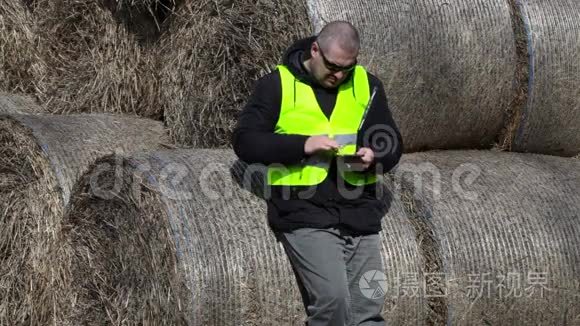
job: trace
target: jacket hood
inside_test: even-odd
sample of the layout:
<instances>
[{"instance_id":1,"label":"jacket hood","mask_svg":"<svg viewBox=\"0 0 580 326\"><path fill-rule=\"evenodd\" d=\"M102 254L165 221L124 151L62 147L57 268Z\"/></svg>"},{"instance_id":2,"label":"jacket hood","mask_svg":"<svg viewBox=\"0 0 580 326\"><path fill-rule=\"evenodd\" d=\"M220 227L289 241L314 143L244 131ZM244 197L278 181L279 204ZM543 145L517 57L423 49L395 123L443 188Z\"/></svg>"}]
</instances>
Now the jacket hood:
<instances>
[{"instance_id":1,"label":"jacket hood","mask_svg":"<svg viewBox=\"0 0 580 326\"><path fill-rule=\"evenodd\" d=\"M302 63L310 58L310 51L312 43L313 43L317 37L313 36L307 38L301 39L293 43L285 52L282 59L282 63L290 70L295 77L301 81L311 85L317 84L313 78L310 75Z\"/></svg>"}]
</instances>

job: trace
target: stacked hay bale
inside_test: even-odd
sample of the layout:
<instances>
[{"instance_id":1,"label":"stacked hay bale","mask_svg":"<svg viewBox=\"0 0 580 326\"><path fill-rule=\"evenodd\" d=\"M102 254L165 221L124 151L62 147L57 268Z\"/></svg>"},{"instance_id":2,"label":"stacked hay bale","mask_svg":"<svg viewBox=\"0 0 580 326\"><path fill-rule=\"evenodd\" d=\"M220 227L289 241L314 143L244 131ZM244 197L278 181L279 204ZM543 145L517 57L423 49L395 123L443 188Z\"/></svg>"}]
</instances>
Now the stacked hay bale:
<instances>
[{"instance_id":1,"label":"stacked hay bale","mask_svg":"<svg viewBox=\"0 0 580 326\"><path fill-rule=\"evenodd\" d=\"M237 113L249 94L254 80L273 68L285 48L293 39L311 34L311 23L317 31L324 22L336 19L350 20L361 30L363 41L362 61L384 81L391 108L406 140L406 150L411 152L431 148L489 148L497 141L502 149L572 156L580 151L577 129L580 122L578 84L579 69L577 20L571 14L580 11L578 3L570 0L552 1L483 0L450 2L441 0L401 2L390 4L374 1L295 0L290 2L255 1L125 0L0 1L0 89L31 94L50 112L127 112L166 121L173 139L180 144L201 147L227 146Z\"/></svg>"},{"instance_id":2,"label":"stacked hay bale","mask_svg":"<svg viewBox=\"0 0 580 326\"><path fill-rule=\"evenodd\" d=\"M266 225L264 198L269 195L263 186L263 167L255 169L236 162L232 152L215 150L179 150L124 157L112 156L97 162L94 168L102 172L97 179L90 172L82 178L71 201L71 208L66 218L68 232L57 256L71 265L71 275L80 275L68 285L76 306L71 323L86 323L103 320L150 324L165 322L196 325L294 325L300 323L303 313L291 270L281 249ZM383 257L388 281L384 316L392 324L440 324L448 322L461 325L510 322L553 324L571 323L578 313L574 298L579 295L580 232L578 222L580 178L579 161L545 156L472 151L452 152L407 154L396 173L385 179L387 187L396 191L385 197L391 207L383 222Z\"/></svg>"},{"instance_id":3,"label":"stacked hay bale","mask_svg":"<svg viewBox=\"0 0 580 326\"><path fill-rule=\"evenodd\" d=\"M83 178L71 201L71 209L66 221L69 233L65 238L67 243L60 246L60 257L71 257L72 275L78 275L71 283L72 293L76 293L76 308L71 323L79 324L105 320L113 323L122 320L130 324L247 325L297 325L302 323L304 312L293 274L282 249L267 226L265 198L269 193L263 186L263 168L248 167L237 160L231 151L215 150L180 150L176 151L159 151L146 155L129 156L124 158L110 157L97 162L94 166L122 166L121 173L112 168L96 179L89 173ZM389 301L385 308L390 320L420 321L423 315L420 297L396 297L394 280L399 272L419 273L417 248L410 223L403 217L401 205L394 203L385 223L386 236L383 240L386 271L389 281ZM115 189L115 181L120 174L123 181Z\"/></svg>"},{"instance_id":4,"label":"stacked hay bale","mask_svg":"<svg viewBox=\"0 0 580 326\"><path fill-rule=\"evenodd\" d=\"M28 83L18 89L35 96L50 113L89 112L116 112L131 113L166 121L174 140L183 145L213 146L227 146L236 116L250 92L255 79L272 69L278 61L284 49L296 38L311 34L305 3L301 0L281 3L268 1L201 1L145 0L141 1L93 0L36 0L28 6L9 4L0 6L9 14L18 9L20 26L26 21L30 25L27 30L14 34L11 26L0 30L0 37L8 39L14 35L27 41L12 42L8 48L13 50L4 57L11 58L17 53L25 53L31 57L21 56L18 62L8 61L2 71L9 72L19 68L19 74L8 81Z\"/></svg>"},{"instance_id":5,"label":"stacked hay bale","mask_svg":"<svg viewBox=\"0 0 580 326\"><path fill-rule=\"evenodd\" d=\"M529 154L499 153L484 151L418 153L404 157L395 175L398 191L407 207L407 215L419 225L418 230L426 230L431 245L420 252L428 251L424 261L435 266L426 282L431 296L430 300L444 307L433 320L454 325L507 324L522 324L561 325L578 323L580 314L577 298L580 293L580 162L572 159Z\"/></svg>"},{"instance_id":6,"label":"stacked hay bale","mask_svg":"<svg viewBox=\"0 0 580 326\"><path fill-rule=\"evenodd\" d=\"M447 1L439 0L398 2L313 0L308 2L311 20L318 31L327 21L340 19L349 21L359 28L362 40L361 62L380 77L384 84L390 107L403 135L406 151L412 152L425 149L490 148L504 127L504 120L511 109L512 98L518 89L512 85L518 61L508 1L503 0L479 0Z\"/></svg>"},{"instance_id":7,"label":"stacked hay bale","mask_svg":"<svg viewBox=\"0 0 580 326\"><path fill-rule=\"evenodd\" d=\"M218 147L229 146L231 132L235 124L236 116L252 89L254 82L257 78L273 69L280 59L283 52L293 40L311 34L305 4L303 0L283 1L217 1L207 0L199 1L185 0L177 9L169 23L167 32L160 40L160 56L163 63L160 79L162 85L160 102L163 106L164 116L172 137L177 143L199 147Z\"/></svg>"},{"instance_id":8,"label":"stacked hay bale","mask_svg":"<svg viewBox=\"0 0 580 326\"><path fill-rule=\"evenodd\" d=\"M524 18L529 55L529 91L526 105L520 120L519 128L513 136L514 150L566 156L573 156L580 153L580 89L580 25L578 17L580 13L580 2L567 0L553 1L522 1L519 8Z\"/></svg>"},{"instance_id":9,"label":"stacked hay bale","mask_svg":"<svg viewBox=\"0 0 580 326\"><path fill-rule=\"evenodd\" d=\"M157 62L150 48L140 46L136 37L128 32L113 14L115 8L104 6L99 1L87 0L38 0L32 2L31 9L38 41L38 61L44 65L43 71L34 76L35 95L48 111L54 113L89 112L130 113L145 117L161 118L162 114L158 103L159 95L157 73Z\"/></svg>"},{"instance_id":10,"label":"stacked hay bale","mask_svg":"<svg viewBox=\"0 0 580 326\"><path fill-rule=\"evenodd\" d=\"M37 325L54 323L58 324L67 308L60 305L62 294L56 290L70 275L66 266L52 260L48 255L60 235L62 227L62 218L74 184L79 177L95 159L117 151L121 153L158 148L163 141L167 141L162 125L157 122L126 116L100 115L80 115L60 116L44 115L0 114L0 180L5 180L0 186L0 324L15 325L24 323Z\"/></svg>"}]
</instances>

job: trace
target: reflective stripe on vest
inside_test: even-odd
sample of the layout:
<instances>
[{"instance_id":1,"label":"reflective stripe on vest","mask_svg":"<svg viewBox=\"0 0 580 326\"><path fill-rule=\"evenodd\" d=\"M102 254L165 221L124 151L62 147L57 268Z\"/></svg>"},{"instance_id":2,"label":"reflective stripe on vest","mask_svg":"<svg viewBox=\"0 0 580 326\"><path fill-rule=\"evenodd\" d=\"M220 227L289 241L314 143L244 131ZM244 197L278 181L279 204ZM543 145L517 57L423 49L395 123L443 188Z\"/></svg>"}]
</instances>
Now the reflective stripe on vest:
<instances>
[{"instance_id":1,"label":"reflective stripe on vest","mask_svg":"<svg viewBox=\"0 0 580 326\"><path fill-rule=\"evenodd\" d=\"M365 69L361 66L354 67L352 78L340 85L335 105L329 120L319 106L312 88L308 85L297 80L285 66L281 65L278 68L280 75L282 87L282 100L279 119L275 127L275 134L294 134L311 136L316 135L326 135L336 140L340 147L337 155L355 154L358 128L370 96L368 77ZM270 165L268 169L268 185L300 185L307 186L319 184L327 177L333 153L320 153L309 157L300 164L283 166L278 164ZM341 175L346 182L353 185L362 185L376 182L376 176L372 173L366 173L347 171L340 171Z\"/></svg>"}]
</instances>

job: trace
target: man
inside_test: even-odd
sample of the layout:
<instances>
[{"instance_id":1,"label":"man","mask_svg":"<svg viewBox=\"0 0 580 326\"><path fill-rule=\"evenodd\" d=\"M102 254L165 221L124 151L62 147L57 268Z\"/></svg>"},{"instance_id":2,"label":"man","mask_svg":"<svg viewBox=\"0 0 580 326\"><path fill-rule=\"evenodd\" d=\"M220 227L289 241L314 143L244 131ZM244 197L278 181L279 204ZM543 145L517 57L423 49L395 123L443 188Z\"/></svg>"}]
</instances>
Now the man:
<instances>
[{"instance_id":1,"label":"man","mask_svg":"<svg viewBox=\"0 0 580 326\"><path fill-rule=\"evenodd\" d=\"M307 314L307 325L314 326L330 325L385 325L380 313L385 298L362 293L360 279L366 272L383 271L380 253L380 241L381 219L387 207L377 191L376 174L388 172L398 163L403 149L401 136L388 108L382 83L357 63L360 42L357 30L349 22L337 21L326 25L317 36L298 41L287 50L278 69L258 80L254 92L240 116L233 138L234 151L244 162L268 164L268 183L271 187L271 196L268 200L268 223L283 246L293 268Z\"/></svg>"}]
</instances>

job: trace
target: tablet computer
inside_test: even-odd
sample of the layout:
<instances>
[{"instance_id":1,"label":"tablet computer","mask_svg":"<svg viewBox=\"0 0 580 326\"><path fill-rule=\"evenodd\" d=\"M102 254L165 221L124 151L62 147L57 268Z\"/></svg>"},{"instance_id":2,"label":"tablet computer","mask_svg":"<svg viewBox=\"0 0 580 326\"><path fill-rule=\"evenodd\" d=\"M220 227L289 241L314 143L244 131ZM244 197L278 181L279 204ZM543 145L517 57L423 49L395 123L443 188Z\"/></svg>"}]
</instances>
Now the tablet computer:
<instances>
[{"instance_id":1,"label":"tablet computer","mask_svg":"<svg viewBox=\"0 0 580 326\"><path fill-rule=\"evenodd\" d=\"M362 156L356 155L352 154L354 155L340 155L336 157L343 158L341 159L345 162L343 163L364 163L362 159Z\"/></svg>"},{"instance_id":2,"label":"tablet computer","mask_svg":"<svg viewBox=\"0 0 580 326\"><path fill-rule=\"evenodd\" d=\"M364 163L361 156L357 155L338 155L337 157L337 161L339 168L340 169L348 171L363 171L365 170Z\"/></svg>"}]
</instances>

